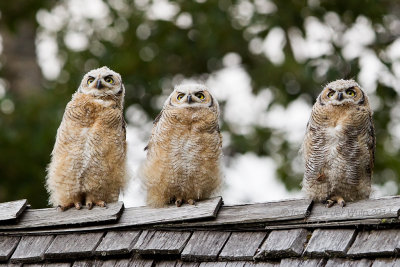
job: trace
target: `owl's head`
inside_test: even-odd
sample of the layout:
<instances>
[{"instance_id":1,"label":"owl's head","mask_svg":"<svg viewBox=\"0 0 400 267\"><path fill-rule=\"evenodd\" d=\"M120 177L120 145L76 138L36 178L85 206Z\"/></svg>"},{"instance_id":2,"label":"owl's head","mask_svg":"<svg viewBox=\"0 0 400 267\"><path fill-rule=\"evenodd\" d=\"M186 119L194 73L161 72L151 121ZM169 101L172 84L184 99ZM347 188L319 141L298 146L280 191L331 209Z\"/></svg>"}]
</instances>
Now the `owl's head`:
<instances>
[{"instance_id":1,"label":"owl's head","mask_svg":"<svg viewBox=\"0 0 400 267\"><path fill-rule=\"evenodd\" d=\"M353 80L344 80L342 79L331 82L325 86L318 98L318 102L322 105L326 105L325 104L337 106L342 105L349 105L353 104L358 105L364 105L367 101L367 97L361 88L358 83Z\"/></svg>"},{"instance_id":2,"label":"owl's head","mask_svg":"<svg viewBox=\"0 0 400 267\"><path fill-rule=\"evenodd\" d=\"M216 107L218 110L218 103L211 94L206 86L201 84L183 84L175 87L174 91L170 95L165 104L171 106L181 108L205 108Z\"/></svg>"},{"instance_id":3,"label":"owl's head","mask_svg":"<svg viewBox=\"0 0 400 267\"><path fill-rule=\"evenodd\" d=\"M78 92L91 95L100 97L103 96L119 95L124 96L124 88L120 74L117 73L105 66L100 68L92 70L85 74L81 82Z\"/></svg>"}]
</instances>

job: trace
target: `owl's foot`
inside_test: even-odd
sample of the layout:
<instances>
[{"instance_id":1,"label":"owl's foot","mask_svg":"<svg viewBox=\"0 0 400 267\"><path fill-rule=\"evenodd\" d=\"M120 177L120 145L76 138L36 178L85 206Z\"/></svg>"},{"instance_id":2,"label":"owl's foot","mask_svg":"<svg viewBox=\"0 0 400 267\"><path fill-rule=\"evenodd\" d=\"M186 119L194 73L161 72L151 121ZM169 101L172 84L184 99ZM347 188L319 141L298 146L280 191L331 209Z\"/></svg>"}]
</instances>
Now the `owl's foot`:
<instances>
[{"instance_id":1,"label":"owl's foot","mask_svg":"<svg viewBox=\"0 0 400 267\"><path fill-rule=\"evenodd\" d=\"M65 211L74 206L74 203L69 203L71 204L63 205L59 205L57 206L57 210L64 211Z\"/></svg>"},{"instance_id":2,"label":"owl's foot","mask_svg":"<svg viewBox=\"0 0 400 267\"><path fill-rule=\"evenodd\" d=\"M195 205L196 204L195 200L191 199L190 199L186 202L191 205Z\"/></svg>"},{"instance_id":3,"label":"owl's foot","mask_svg":"<svg viewBox=\"0 0 400 267\"><path fill-rule=\"evenodd\" d=\"M336 203L343 208L346 204L343 198L339 196L336 196L332 197L330 199L326 200L326 207L330 208L331 207Z\"/></svg>"},{"instance_id":4,"label":"owl's foot","mask_svg":"<svg viewBox=\"0 0 400 267\"><path fill-rule=\"evenodd\" d=\"M175 202L176 206L179 207L183 204L183 200L181 198L177 198Z\"/></svg>"},{"instance_id":5,"label":"owl's foot","mask_svg":"<svg viewBox=\"0 0 400 267\"><path fill-rule=\"evenodd\" d=\"M97 201L95 201L95 205L96 205L100 207L106 207L106 202L101 200Z\"/></svg>"},{"instance_id":6,"label":"owl's foot","mask_svg":"<svg viewBox=\"0 0 400 267\"><path fill-rule=\"evenodd\" d=\"M78 202L74 203L75 208L78 210L80 210L82 207L82 203L81 202Z\"/></svg>"},{"instance_id":7,"label":"owl's foot","mask_svg":"<svg viewBox=\"0 0 400 267\"><path fill-rule=\"evenodd\" d=\"M87 203L86 201L86 206L90 211L93 207L93 202L92 201L88 201Z\"/></svg>"}]
</instances>

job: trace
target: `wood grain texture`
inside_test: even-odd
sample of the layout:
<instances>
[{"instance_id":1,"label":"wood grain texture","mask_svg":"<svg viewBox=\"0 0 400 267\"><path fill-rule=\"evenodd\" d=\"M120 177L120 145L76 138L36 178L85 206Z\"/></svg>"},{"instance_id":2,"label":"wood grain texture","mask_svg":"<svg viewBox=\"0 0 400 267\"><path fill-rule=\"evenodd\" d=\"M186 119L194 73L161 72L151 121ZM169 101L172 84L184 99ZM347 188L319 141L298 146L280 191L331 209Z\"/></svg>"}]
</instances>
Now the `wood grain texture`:
<instances>
[{"instance_id":1,"label":"wood grain texture","mask_svg":"<svg viewBox=\"0 0 400 267\"><path fill-rule=\"evenodd\" d=\"M182 251L191 234L190 232L159 231L146 231L148 230L142 232L139 238L133 248L136 253L143 254L148 254L171 255L179 255Z\"/></svg>"},{"instance_id":2,"label":"wood grain texture","mask_svg":"<svg viewBox=\"0 0 400 267\"><path fill-rule=\"evenodd\" d=\"M58 235L51 244L45 253L45 258L50 259L67 259L74 258L74 259L92 256L95 249L99 243L104 233L82 233L80 234L76 234Z\"/></svg>"},{"instance_id":3,"label":"wood grain texture","mask_svg":"<svg viewBox=\"0 0 400 267\"><path fill-rule=\"evenodd\" d=\"M159 261L154 263L156 267L175 267L177 263L177 261L173 260L167 260L163 261Z\"/></svg>"},{"instance_id":4,"label":"wood grain texture","mask_svg":"<svg viewBox=\"0 0 400 267\"><path fill-rule=\"evenodd\" d=\"M14 251L20 240L20 237L8 236L0 236L0 261L6 261L9 259L11 255Z\"/></svg>"},{"instance_id":5,"label":"wood grain texture","mask_svg":"<svg viewBox=\"0 0 400 267\"><path fill-rule=\"evenodd\" d=\"M373 199L369 199L346 203L346 206L342 208L342 207L335 205L330 208L326 208L324 204L319 203L315 203L311 211L310 216L306 220L307 223L316 222L335 221L352 220L371 219L394 218L398 218L400 203L400 197L387 197L385 198Z\"/></svg>"},{"instance_id":6,"label":"wood grain texture","mask_svg":"<svg viewBox=\"0 0 400 267\"><path fill-rule=\"evenodd\" d=\"M27 201L28 200L24 199L22 200L12 201L10 202L0 203L0 223L4 223L10 221L12 221L19 217L20 215L25 209L27 205Z\"/></svg>"},{"instance_id":7,"label":"wood grain texture","mask_svg":"<svg viewBox=\"0 0 400 267\"><path fill-rule=\"evenodd\" d=\"M175 205L170 205L164 208L136 207L125 209L116 223L110 224L110 222L115 222L115 220L109 222L105 217L100 218L104 221L99 221L94 218L91 224L98 224L91 226L85 226L77 228L73 228L72 225L66 225L61 222L50 222L46 224L48 227L57 226L62 226L55 229L35 230L32 231L22 229L26 226L39 224L32 221L34 220L33 216L28 216L32 219L25 219L20 226L20 224L14 226L12 225L0 226L0 233L7 234L11 229L15 233L26 234L51 233L58 234L72 232L85 232L102 230L106 229L108 230L127 227L142 227L146 225L152 225L160 223L173 223L196 220L214 219L216 216L222 204L222 197L216 197L198 202L196 202L196 205L190 205L186 204L180 207L176 207ZM79 224L79 221L90 223L89 218L77 218L72 221ZM55 210L51 209L37 210L39 211L48 210L52 215ZM93 211L96 209L102 209L97 207L92 210L94 216L98 213ZM45 223L41 222L37 227L41 226ZM85 210L80 210L76 212L82 212ZM45 219L40 217L41 221ZM72 220L74 218L68 218Z\"/></svg>"},{"instance_id":8,"label":"wood grain texture","mask_svg":"<svg viewBox=\"0 0 400 267\"><path fill-rule=\"evenodd\" d=\"M233 232L229 238L222 251L219 256L220 260L241 260L245 261L248 260L252 261L255 254L258 249L265 238L267 234L266 232Z\"/></svg>"},{"instance_id":9,"label":"wood grain texture","mask_svg":"<svg viewBox=\"0 0 400 267\"><path fill-rule=\"evenodd\" d=\"M11 257L11 263L26 262L37 262L43 260L45 252L52 241L53 241L54 237L50 235L46 236L26 236L22 237L15 251Z\"/></svg>"},{"instance_id":10,"label":"wood grain texture","mask_svg":"<svg viewBox=\"0 0 400 267\"><path fill-rule=\"evenodd\" d=\"M71 265L71 263L44 263L42 264L25 264L22 266L27 267L70 267Z\"/></svg>"},{"instance_id":11,"label":"wood grain texture","mask_svg":"<svg viewBox=\"0 0 400 267\"><path fill-rule=\"evenodd\" d=\"M312 201L305 199L297 199L295 200L289 200L277 202L272 202L252 204L229 206L223 206L219 212L217 218L214 220L202 221L200 222L184 223L180 225L168 225L171 227L186 227L190 228L219 226L224 227L227 225L234 225L254 223L273 222L300 219L304 219L309 212Z\"/></svg>"},{"instance_id":12,"label":"wood grain texture","mask_svg":"<svg viewBox=\"0 0 400 267\"><path fill-rule=\"evenodd\" d=\"M369 267L372 265L373 261L368 259L356 260L352 260L339 258L329 259L325 266L326 267Z\"/></svg>"},{"instance_id":13,"label":"wood grain texture","mask_svg":"<svg viewBox=\"0 0 400 267\"><path fill-rule=\"evenodd\" d=\"M98 247L96 249L94 254L104 256L112 255L127 254L131 253L133 246L140 235L140 231L109 231L106 235L102 240Z\"/></svg>"},{"instance_id":14,"label":"wood grain texture","mask_svg":"<svg viewBox=\"0 0 400 267\"><path fill-rule=\"evenodd\" d=\"M378 259L375 259L372 265L372 267L393 267L400 266L400 258L395 259L391 258L387 259L382 259L376 258Z\"/></svg>"},{"instance_id":15,"label":"wood grain texture","mask_svg":"<svg viewBox=\"0 0 400 267\"><path fill-rule=\"evenodd\" d=\"M353 229L316 229L312 234L311 238L308 243L304 253L305 256L317 257L340 256L345 256L348 249L354 240L357 232Z\"/></svg>"},{"instance_id":16,"label":"wood grain texture","mask_svg":"<svg viewBox=\"0 0 400 267\"><path fill-rule=\"evenodd\" d=\"M193 233L190 239L186 245L181 255L181 259L185 261L216 261L219 254L230 235L229 232L201 231Z\"/></svg>"},{"instance_id":17,"label":"wood grain texture","mask_svg":"<svg viewBox=\"0 0 400 267\"><path fill-rule=\"evenodd\" d=\"M245 266L245 262L237 261L235 262L204 262L200 263L199 267L241 267Z\"/></svg>"},{"instance_id":18,"label":"wood grain texture","mask_svg":"<svg viewBox=\"0 0 400 267\"><path fill-rule=\"evenodd\" d=\"M382 256L393 256L400 247L400 231L397 229L391 229L389 230L378 230L366 231L358 233L356 238L354 242L348 251L346 255L353 257L362 257L369 256L367 257Z\"/></svg>"},{"instance_id":19,"label":"wood grain texture","mask_svg":"<svg viewBox=\"0 0 400 267\"><path fill-rule=\"evenodd\" d=\"M174 267L198 267L199 265L199 263L195 262L187 262L177 261L176 266Z\"/></svg>"},{"instance_id":20,"label":"wood grain texture","mask_svg":"<svg viewBox=\"0 0 400 267\"><path fill-rule=\"evenodd\" d=\"M259 252L255 255L254 259L259 260L290 257L299 256L303 253L304 244L307 240L308 231L304 229L293 229L291 230L280 230L272 231L262 245Z\"/></svg>"},{"instance_id":21,"label":"wood grain texture","mask_svg":"<svg viewBox=\"0 0 400 267\"><path fill-rule=\"evenodd\" d=\"M244 266L247 267L276 267L280 266L280 262L259 262L251 261L247 261Z\"/></svg>"},{"instance_id":22,"label":"wood grain texture","mask_svg":"<svg viewBox=\"0 0 400 267\"><path fill-rule=\"evenodd\" d=\"M323 259L282 259L280 265L280 267L295 267L293 266L300 267L321 267L325 265L325 260Z\"/></svg>"},{"instance_id":23,"label":"wood grain texture","mask_svg":"<svg viewBox=\"0 0 400 267\"><path fill-rule=\"evenodd\" d=\"M70 227L91 224L111 223L118 220L123 210L123 202L117 202L115 203L109 203L106 208L95 207L91 210L84 208L80 210L70 209L62 212L54 208L40 209L27 209L20 217L18 224L12 224L0 225L0 230L8 230L21 229L45 227L66 226Z\"/></svg>"},{"instance_id":24,"label":"wood grain texture","mask_svg":"<svg viewBox=\"0 0 400 267\"><path fill-rule=\"evenodd\" d=\"M98 260L83 260L79 261L75 261L72 265L72 267L98 267L102 266L104 261Z\"/></svg>"}]
</instances>

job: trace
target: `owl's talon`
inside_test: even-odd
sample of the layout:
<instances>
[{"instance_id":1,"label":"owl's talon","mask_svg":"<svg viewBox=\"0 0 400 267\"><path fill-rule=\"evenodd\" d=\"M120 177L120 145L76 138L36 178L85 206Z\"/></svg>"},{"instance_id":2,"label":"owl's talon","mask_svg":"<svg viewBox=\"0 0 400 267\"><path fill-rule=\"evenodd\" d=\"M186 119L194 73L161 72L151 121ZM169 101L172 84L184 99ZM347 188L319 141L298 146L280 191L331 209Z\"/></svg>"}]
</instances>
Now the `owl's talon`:
<instances>
[{"instance_id":1,"label":"owl's talon","mask_svg":"<svg viewBox=\"0 0 400 267\"><path fill-rule=\"evenodd\" d=\"M106 202L101 200L100 201L96 201L95 204L96 205L100 207L106 207Z\"/></svg>"},{"instance_id":2,"label":"owl's talon","mask_svg":"<svg viewBox=\"0 0 400 267\"><path fill-rule=\"evenodd\" d=\"M79 202L75 202L77 203L74 203L75 208L78 210L80 210L82 208L82 204Z\"/></svg>"},{"instance_id":3,"label":"owl's talon","mask_svg":"<svg viewBox=\"0 0 400 267\"><path fill-rule=\"evenodd\" d=\"M176 206L179 207L181 206L183 202L181 198L177 198L175 202Z\"/></svg>"},{"instance_id":4,"label":"owl's talon","mask_svg":"<svg viewBox=\"0 0 400 267\"><path fill-rule=\"evenodd\" d=\"M194 205L196 204L195 200L191 199L190 198L187 202L189 203L187 204Z\"/></svg>"},{"instance_id":5,"label":"owl's talon","mask_svg":"<svg viewBox=\"0 0 400 267\"><path fill-rule=\"evenodd\" d=\"M329 208L333 206L335 202L336 201L334 201L330 199L329 198L326 202L326 207Z\"/></svg>"},{"instance_id":6,"label":"owl's talon","mask_svg":"<svg viewBox=\"0 0 400 267\"><path fill-rule=\"evenodd\" d=\"M343 208L346 204L346 203L342 197L338 197L337 199L337 203Z\"/></svg>"},{"instance_id":7,"label":"owl's talon","mask_svg":"<svg viewBox=\"0 0 400 267\"><path fill-rule=\"evenodd\" d=\"M89 210L91 210L93 207L93 202L89 201L91 202L87 202L86 205Z\"/></svg>"},{"instance_id":8,"label":"owl's talon","mask_svg":"<svg viewBox=\"0 0 400 267\"><path fill-rule=\"evenodd\" d=\"M72 203L64 206L62 205L58 205L56 209L62 211L62 212L67 210L73 206L75 205Z\"/></svg>"}]
</instances>

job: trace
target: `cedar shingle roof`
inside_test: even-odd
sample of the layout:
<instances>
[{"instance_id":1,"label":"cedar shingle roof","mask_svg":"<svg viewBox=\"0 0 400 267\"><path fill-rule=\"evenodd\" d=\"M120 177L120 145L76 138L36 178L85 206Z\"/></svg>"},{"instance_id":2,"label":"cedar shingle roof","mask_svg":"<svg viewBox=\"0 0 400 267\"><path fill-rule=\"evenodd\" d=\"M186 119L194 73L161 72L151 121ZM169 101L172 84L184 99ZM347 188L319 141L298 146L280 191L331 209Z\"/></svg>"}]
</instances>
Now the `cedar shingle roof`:
<instances>
[{"instance_id":1,"label":"cedar shingle roof","mask_svg":"<svg viewBox=\"0 0 400 267\"><path fill-rule=\"evenodd\" d=\"M107 208L100 208L77 210L72 209L62 212L51 209L31 209L26 200L22 200L0 204L0 266L90 266L275 266L400 266L400 260L396 258L400 251L400 234L399 225L400 197L393 197L366 200L350 203L344 208L336 206L329 209L305 199L232 206L223 206L221 197L200 202L195 206L185 205L179 208L173 206L157 209L146 207L124 208L122 202L109 204Z\"/></svg>"}]
</instances>

